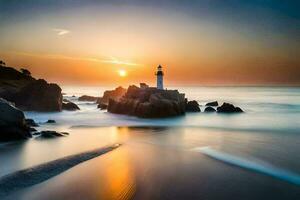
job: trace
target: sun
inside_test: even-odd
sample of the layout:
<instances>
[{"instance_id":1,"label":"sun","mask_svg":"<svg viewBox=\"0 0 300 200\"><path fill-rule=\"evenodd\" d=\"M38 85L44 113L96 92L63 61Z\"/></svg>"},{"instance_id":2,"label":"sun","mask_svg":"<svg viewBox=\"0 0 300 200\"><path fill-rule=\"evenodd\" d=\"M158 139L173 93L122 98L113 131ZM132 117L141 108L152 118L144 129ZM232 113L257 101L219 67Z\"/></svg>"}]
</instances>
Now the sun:
<instances>
[{"instance_id":1,"label":"sun","mask_svg":"<svg viewBox=\"0 0 300 200\"><path fill-rule=\"evenodd\" d=\"M119 76L123 77L127 76L127 74L126 70L121 69L119 70L118 71Z\"/></svg>"}]
</instances>

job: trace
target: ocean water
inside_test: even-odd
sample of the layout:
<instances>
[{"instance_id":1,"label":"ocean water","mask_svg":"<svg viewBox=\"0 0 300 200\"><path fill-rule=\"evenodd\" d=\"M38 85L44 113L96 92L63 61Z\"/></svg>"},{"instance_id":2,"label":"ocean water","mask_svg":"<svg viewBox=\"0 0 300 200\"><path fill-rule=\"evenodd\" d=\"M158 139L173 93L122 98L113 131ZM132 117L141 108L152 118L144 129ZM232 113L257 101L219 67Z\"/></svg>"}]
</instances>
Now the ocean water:
<instances>
[{"instance_id":1,"label":"ocean water","mask_svg":"<svg viewBox=\"0 0 300 200\"><path fill-rule=\"evenodd\" d=\"M50 130L65 131L71 133L68 137L49 139L33 138L28 141L0 144L0 178L8 174L13 174L17 171L75 154L84 152L108 145L117 144L122 144L121 147L107 154L78 165L55 177L34 186L23 188L8 195L8 199L133 199L201 199L229 199L234 195L236 199L300 199L300 88L276 87L181 87L176 89L186 94L188 100L197 100L203 111L207 102L216 100L220 103L227 102L231 103L242 108L246 112L239 114L196 113L188 113L184 116L161 119L141 119L131 116L118 115L99 110L96 104L91 102L80 102L76 99L83 94L97 96L101 96L105 90L113 88L99 87L66 87L63 90L65 98L79 105L80 111L68 111L48 113L25 112L26 118L32 118L40 124L39 130ZM55 119L57 124L44 124L49 119Z\"/></svg>"},{"instance_id":2,"label":"ocean water","mask_svg":"<svg viewBox=\"0 0 300 200\"><path fill-rule=\"evenodd\" d=\"M203 111L207 102L217 100L219 103L228 102L240 107L246 112L242 114L228 115L212 113L189 113L183 117L179 117L163 119L141 119L134 117L111 114L104 111L99 111L94 103L88 102L81 102L77 101L78 96L85 95L102 96L104 91L112 88L96 87L64 87L62 91L66 93L65 98L78 104L81 110L76 112L72 112L64 111L60 113L45 113L27 112L26 115L28 118L32 118L39 122L43 122L51 118L56 119L59 124L69 126L172 126L195 127L234 130L265 131L291 133L297 133L300 129L300 88L272 87L182 87L176 88L181 92L185 93L188 100L197 100L201 106L201 110ZM72 97L74 95L77 97Z\"/></svg>"}]
</instances>

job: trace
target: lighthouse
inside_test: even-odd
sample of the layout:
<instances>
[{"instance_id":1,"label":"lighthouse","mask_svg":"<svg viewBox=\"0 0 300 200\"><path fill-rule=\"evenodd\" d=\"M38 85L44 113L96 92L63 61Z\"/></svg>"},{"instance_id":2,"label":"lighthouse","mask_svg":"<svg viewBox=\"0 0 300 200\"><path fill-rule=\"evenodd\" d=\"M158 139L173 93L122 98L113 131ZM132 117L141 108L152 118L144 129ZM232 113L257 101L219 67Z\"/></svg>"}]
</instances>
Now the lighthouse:
<instances>
[{"instance_id":1,"label":"lighthouse","mask_svg":"<svg viewBox=\"0 0 300 200\"><path fill-rule=\"evenodd\" d=\"M157 69L157 71L155 75L157 76L157 89L159 89L163 90L163 77L164 75L162 70L162 66L160 64Z\"/></svg>"}]
</instances>

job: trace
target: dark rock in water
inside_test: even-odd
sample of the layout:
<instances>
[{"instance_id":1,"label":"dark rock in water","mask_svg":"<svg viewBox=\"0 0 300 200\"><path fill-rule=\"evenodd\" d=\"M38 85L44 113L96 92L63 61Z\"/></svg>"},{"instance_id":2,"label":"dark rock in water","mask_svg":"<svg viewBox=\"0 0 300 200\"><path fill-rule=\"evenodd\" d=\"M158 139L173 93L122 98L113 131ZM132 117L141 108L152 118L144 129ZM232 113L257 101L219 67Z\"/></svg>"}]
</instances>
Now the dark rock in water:
<instances>
[{"instance_id":1,"label":"dark rock in water","mask_svg":"<svg viewBox=\"0 0 300 200\"><path fill-rule=\"evenodd\" d=\"M136 86L130 86L124 96L118 100L110 99L108 105L108 112L122 114L132 115L145 118L155 118L168 117L182 115L185 113L185 95L180 93L176 90L160 90L156 88L140 88Z\"/></svg>"},{"instance_id":2,"label":"dark rock in water","mask_svg":"<svg viewBox=\"0 0 300 200\"><path fill-rule=\"evenodd\" d=\"M48 131L42 131L40 132L39 132L35 135L40 135L40 137L47 138L60 137L69 135L68 133L64 132Z\"/></svg>"},{"instance_id":3,"label":"dark rock in water","mask_svg":"<svg viewBox=\"0 0 300 200\"><path fill-rule=\"evenodd\" d=\"M62 107L62 99L61 88L56 84L50 84L45 81L45 80L40 79L35 81L34 81L24 87L18 92L14 95L13 100L17 107L23 110L40 111L61 111Z\"/></svg>"},{"instance_id":4,"label":"dark rock in water","mask_svg":"<svg viewBox=\"0 0 300 200\"><path fill-rule=\"evenodd\" d=\"M100 98L98 97L91 96L85 95L82 96L77 99L80 101L90 101L95 102Z\"/></svg>"},{"instance_id":5,"label":"dark rock in water","mask_svg":"<svg viewBox=\"0 0 300 200\"><path fill-rule=\"evenodd\" d=\"M237 107L236 107L233 105L229 103L223 103L222 106L218 107L217 110L218 113L240 113L244 111L241 108Z\"/></svg>"},{"instance_id":6,"label":"dark rock in water","mask_svg":"<svg viewBox=\"0 0 300 200\"><path fill-rule=\"evenodd\" d=\"M209 106L210 107L206 107L204 111L205 112L216 112L216 110L214 108Z\"/></svg>"},{"instance_id":7,"label":"dark rock in water","mask_svg":"<svg viewBox=\"0 0 300 200\"><path fill-rule=\"evenodd\" d=\"M72 101L65 99L64 100L63 98L63 102L68 103Z\"/></svg>"},{"instance_id":8,"label":"dark rock in water","mask_svg":"<svg viewBox=\"0 0 300 200\"><path fill-rule=\"evenodd\" d=\"M101 103L98 105L98 109L99 107L102 111L103 110L107 109L108 105L106 104Z\"/></svg>"},{"instance_id":9,"label":"dark rock in water","mask_svg":"<svg viewBox=\"0 0 300 200\"><path fill-rule=\"evenodd\" d=\"M15 104L16 107L22 110L33 111L61 111L62 102L62 98L61 89L57 84L50 84L45 81L41 79L37 80L31 77L31 73L25 69L21 69L21 72L20 72L13 68L9 67L0 67L0 97L1 97Z\"/></svg>"},{"instance_id":10,"label":"dark rock in water","mask_svg":"<svg viewBox=\"0 0 300 200\"><path fill-rule=\"evenodd\" d=\"M205 105L207 106L218 106L218 101L212 101L214 102L210 102Z\"/></svg>"},{"instance_id":11,"label":"dark rock in water","mask_svg":"<svg viewBox=\"0 0 300 200\"><path fill-rule=\"evenodd\" d=\"M72 97L77 97L74 95L72 95Z\"/></svg>"},{"instance_id":12,"label":"dark rock in water","mask_svg":"<svg viewBox=\"0 0 300 200\"><path fill-rule=\"evenodd\" d=\"M56 123L56 121L51 119L50 119L45 123Z\"/></svg>"},{"instance_id":13,"label":"dark rock in water","mask_svg":"<svg viewBox=\"0 0 300 200\"><path fill-rule=\"evenodd\" d=\"M71 102L65 103L63 101L62 105L62 109L65 110L72 111L76 110L80 110L80 109L75 103Z\"/></svg>"},{"instance_id":14,"label":"dark rock in water","mask_svg":"<svg viewBox=\"0 0 300 200\"><path fill-rule=\"evenodd\" d=\"M36 132L37 130L35 128L31 127L29 127L29 131L32 132Z\"/></svg>"},{"instance_id":15,"label":"dark rock in water","mask_svg":"<svg viewBox=\"0 0 300 200\"><path fill-rule=\"evenodd\" d=\"M117 87L115 90L111 90L105 91L103 97L98 98L97 103L100 104L104 104L108 105L109 99L118 100L126 93L126 89L121 87Z\"/></svg>"},{"instance_id":16,"label":"dark rock in water","mask_svg":"<svg viewBox=\"0 0 300 200\"><path fill-rule=\"evenodd\" d=\"M201 112L200 107L199 109L199 105L197 101L193 100L194 101L187 101L186 106L186 111L189 112Z\"/></svg>"},{"instance_id":17,"label":"dark rock in water","mask_svg":"<svg viewBox=\"0 0 300 200\"><path fill-rule=\"evenodd\" d=\"M38 127L39 125L32 119L25 119L25 123L26 121L27 126L32 127Z\"/></svg>"},{"instance_id":18,"label":"dark rock in water","mask_svg":"<svg viewBox=\"0 0 300 200\"><path fill-rule=\"evenodd\" d=\"M15 107L9 102L1 98L0 99L0 141L7 141L23 139L30 138L31 136L29 127L26 125L24 113L20 110Z\"/></svg>"}]
</instances>

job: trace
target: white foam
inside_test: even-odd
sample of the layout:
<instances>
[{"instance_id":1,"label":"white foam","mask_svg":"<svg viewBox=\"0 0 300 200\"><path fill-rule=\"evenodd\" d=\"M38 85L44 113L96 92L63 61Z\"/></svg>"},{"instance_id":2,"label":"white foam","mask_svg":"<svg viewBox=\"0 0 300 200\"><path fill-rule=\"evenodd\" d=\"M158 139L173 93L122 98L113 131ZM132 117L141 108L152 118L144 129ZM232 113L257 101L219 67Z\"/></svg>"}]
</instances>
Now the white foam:
<instances>
[{"instance_id":1,"label":"white foam","mask_svg":"<svg viewBox=\"0 0 300 200\"><path fill-rule=\"evenodd\" d=\"M198 147L191 149L193 151L200 152L210 157L223 162L240 167L246 169L265 174L266 175L291 183L298 185L300 185L300 176L297 174L284 169L278 168L262 161L256 160L250 160L240 157L226 153L215 150L208 146L204 147Z\"/></svg>"}]
</instances>

